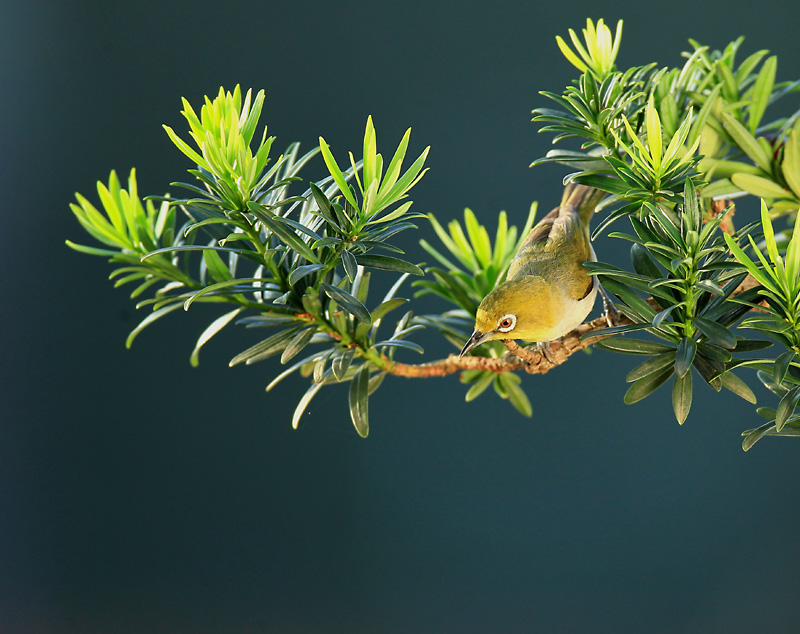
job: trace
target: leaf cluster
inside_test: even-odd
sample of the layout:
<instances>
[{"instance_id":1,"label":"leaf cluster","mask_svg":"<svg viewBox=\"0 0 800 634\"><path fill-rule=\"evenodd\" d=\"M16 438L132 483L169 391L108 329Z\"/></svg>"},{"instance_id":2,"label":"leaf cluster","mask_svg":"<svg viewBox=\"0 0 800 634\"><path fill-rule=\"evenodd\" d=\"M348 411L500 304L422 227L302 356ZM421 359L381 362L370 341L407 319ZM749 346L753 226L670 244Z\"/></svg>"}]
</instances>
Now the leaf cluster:
<instances>
[{"instance_id":1,"label":"leaf cluster","mask_svg":"<svg viewBox=\"0 0 800 634\"><path fill-rule=\"evenodd\" d=\"M750 389L732 370L751 361L740 355L772 344L738 337L730 329L749 309L747 303L757 296L756 289L739 294L736 304L729 301L747 274L739 264L730 258L719 230L725 212L704 222L696 192L691 181L687 179L683 205L674 210L662 203L643 203L644 213L630 219L635 234L611 234L631 242L632 271L600 263L586 263L591 272L600 277L605 288L619 298L618 309L633 323L590 333L589 338L601 335L619 335L635 331L652 334L658 341L614 337L597 341L595 347L649 357L628 374L626 380L632 383L625 396L625 403L634 403L648 396L672 377L673 381L673 409L678 422L682 424L687 418L692 402L692 371L716 391L724 387L752 403L756 398Z\"/></svg>"},{"instance_id":2,"label":"leaf cluster","mask_svg":"<svg viewBox=\"0 0 800 634\"><path fill-rule=\"evenodd\" d=\"M582 72L590 71L601 80L613 72L621 40L623 21L619 20L616 27L615 35L611 36L611 31L601 18L595 25L591 19L587 19L586 28L581 30L584 37L584 45L572 29L568 31L575 52L567 45L563 38L557 36L556 41L560 50L571 63Z\"/></svg>"},{"instance_id":3,"label":"leaf cluster","mask_svg":"<svg viewBox=\"0 0 800 634\"><path fill-rule=\"evenodd\" d=\"M218 316L203 330L191 355L192 365L197 365L201 348L230 323L273 330L269 335L233 357L230 364L251 364L280 354L281 364L291 364L270 383L269 389L298 369L310 376L313 383L299 403L292 422L296 425L314 395L326 384L350 382L350 415L359 434L368 434L368 397L378 386L397 349L423 350L405 337L423 326L411 324L411 312L406 312L385 337L378 330L388 314L409 300L394 296L407 276L424 274L390 239L414 225L408 193L424 174L428 148L404 171L403 166L410 138L408 129L384 170L371 117L367 120L362 159L356 161L350 152L350 166L342 171L322 136L320 146L301 156L296 142L274 161L269 157L274 138L264 132L253 150L254 135L264 100L263 90L253 100L249 90L243 98L238 85L232 93L221 89L215 99L206 98L199 115L185 99L183 112L194 147L165 125L169 138L195 165L188 170L196 182L172 184L190 194L186 198L152 197L144 203L138 197L134 171L124 191L113 171L107 185L97 184L104 214L79 193L72 209L82 226L107 248L89 247L68 242L71 247L125 265L112 272L119 285L139 280L133 298L160 282L152 297L140 301L137 306L152 309L128 337L128 346L144 328L179 308L187 310L195 303L228 303L235 307ZM373 310L368 309L369 269L400 273L399 279ZM307 163L320 152L329 175L297 195L290 192Z\"/></svg>"},{"instance_id":4,"label":"leaf cluster","mask_svg":"<svg viewBox=\"0 0 800 634\"><path fill-rule=\"evenodd\" d=\"M796 217L793 235L786 248L785 257L780 254L766 203L762 200L761 215L761 225L764 231L765 255L750 235L749 244L757 258L753 261L731 236L725 235L726 244L737 260L761 285L756 294L762 301L755 305L754 300L737 299L748 307L756 308L759 312L743 321L739 326L756 330L772 338L785 347L786 351L774 360L764 360L758 366L758 375L763 384L781 399L776 409L760 408L757 412L770 421L756 429L746 431L743 446L746 451L765 434L776 435L800 435L800 415L794 414L800 395L800 306L800 213Z\"/></svg>"},{"instance_id":5,"label":"leaf cluster","mask_svg":"<svg viewBox=\"0 0 800 634\"><path fill-rule=\"evenodd\" d=\"M599 75L586 67L576 84L568 87L563 95L541 92L559 105L559 109L535 108L533 120L547 123L540 131L554 133L554 142L574 137L582 141L581 150L552 150L533 163L558 162L579 171L570 176L575 180L596 185L630 202L631 195L641 196L640 189L655 193L680 191L683 177L692 177L702 188L703 199L748 193L769 199L773 210L780 213L796 210L800 204L800 140L796 131L799 112L764 123L766 109L784 96L800 89L800 82L776 82L777 58L759 50L738 64L735 60L744 38L739 38L721 51L713 51L690 39L694 51L684 54L687 59L682 67L657 69L652 64ZM657 156L648 157L655 147L671 147L664 165L659 166ZM684 173L669 173L669 161L679 159L688 170ZM661 134L655 134L654 120L658 118ZM688 160L698 150L700 155L695 161Z\"/></svg>"},{"instance_id":6,"label":"leaf cluster","mask_svg":"<svg viewBox=\"0 0 800 634\"><path fill-rule=\"evenodd\" d=\"M596 346L650 357L630 373L626 403L642 399L673 377L673 408L680 423L687 419L692 397L692 371L717 391L723 386L754 402L751 390L731 371L735 368L755 368L761 381L782 398L781 417L772 416L769 424L746 434L745 449L765 433L792 433L794 404L791 382L797 350L794 304L800 293L788 264L793 232L789 229L776 235L769 217L797 211L800 201L800 110L784 118L766 119L767 109L784 96L800 89L800 81L777 82L777 58L762 49L737 62L742 37L717 52L690 39L692 49L682 67L657 69L653 64L597 73L600 62L587 46L583 65L576 64L576 56L559 40L564 57L583 72L579 79L561 95L545 93L560 109L537 108L533 119L547 124L541 130L554 134L554 142L574 138L581 142L580 150L553 150L533 164L556 161L574 170L567 178L612 193L601 205L607 212L595 230L594 237L622 218L628 217L634 232L609 234L632 242L632 272L604 264L588 264L620 301L620 309L634 324L605 330L605 334L621 335L634 329L648 332L660 342L615 337L599 341ZM760 224L747 225L733 235L719 233L723 218L725 231L732 233L731 215L708 213L713 198L734 197L748 193L766 199ZM768 344L733 334L736 327L757 329L782 345L787 350L776 359L749 359L746 355ZM749 275L761 285L738 294L738 285ZM739 244L744 239L758 257L751 260ZM757 245L757 230L762 229L765 243ZM739 323L751 309L761 311ZM758 412L769 414L775 411L763 407Z\"/></svg>"},{"instance_id":7,"label":"leaf cluster","mask_svg":"<svg viewBox=\"0 0 800 634\"><path fill-rule=\"evenodd\" d=\"M739 38L720 51L711 51L691 39L694 50L681 72L690 88L686 92L686 98L702 105L711 114L704 122L700 151L704 156L700 168L708 184L703 193L704 197L735 196L744 192L773 201L772 208L777 212L795 211L800 203L797 192L800 181L800 154L795 129L799 112L765 122L764 117L768 108L784 96L800 89L800 82L776 82L777 56L768 56L768 50L758 50L738 64L736 58L744 38Z\"/></svg>"},{"instance_id":8,"label":"leaf cluster","mask_svg":"<svg viewBox=\"0 0 800 634\"><path fill-rule=\"evenodd\" d=\"M462 347L473 327L476 312L481 300L505 278L511 261L533 225L538 204L532 203L525 223L520 231L514 224L509 226L506 211L499 212L496 232L493 241L484 225L480 224L471 208L465 209L463 226L458 220L450 220L446 230L432 214L427 215L442 246L438 249L425 240L420 240L420 244L439 265L426 267L426 271L433 279L415 281L413 285L419 289L415 296L430 294L440 297L457 308L446 311L439 315L426 315L415 318L415 322L438 330L457 350ZM459 378L463 383L472 385L465 396L468 402L478 397L491 385L500 397L508 400L522 415L531 416L533 408L521 387L519 377L511 373L496 373L484 370L464 371ZM472 353L498 358L505 350L500 342L490 342Z\"/></svg>"},{"instance_id":9,"label":"leaf cluster","mask_svg":"<svg viewBox=\"0 0 800 634\"><path fill-rule=\"evenodd\" d=\"M422 280L415 282L414 286L420 288L416 295L434 294L459 308L462 315L470 320L468 327L472 326L478 306L485 295L504 279L511 261L534 222L537 208L535 202L530 208L525 224L520 231L515 225L509 225L506 212L500 211L494 241L490 237L487 229L479 223L473 211L468 208L464 210L464 226L457 220L451 220L445 229L433 214L428 214L428 218L443 248L437 249L424 239L419 244L430 254L439 265L426 267L426 272L432 274L433 280ZM458 332L458 339L461 343L454 342L457 348L463 345L463 332Z\"/></svg>"}]
</instances>

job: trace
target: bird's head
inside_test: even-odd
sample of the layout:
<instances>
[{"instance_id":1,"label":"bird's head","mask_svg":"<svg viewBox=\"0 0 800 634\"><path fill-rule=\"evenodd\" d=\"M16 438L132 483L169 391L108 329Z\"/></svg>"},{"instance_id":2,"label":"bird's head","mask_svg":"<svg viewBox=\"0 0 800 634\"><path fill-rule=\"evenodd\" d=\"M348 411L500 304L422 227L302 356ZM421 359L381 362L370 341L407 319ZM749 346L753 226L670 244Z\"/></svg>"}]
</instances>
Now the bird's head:
<instances>
[{"instance_id":1,"label":"bird's head","mask_svg":"<svg viewBox=\"0 0 800 634\"><path fill-rule=\"evenodd\" d=\"M499 339L521 339L529 341L544 341L553 326L561 317L563 309L551 287L541 276L526 276L505 282L494 289L483 299L477 311L474 332L458 356L462 357L473 348L487 341Z\"/></svg>"}]
</instances>

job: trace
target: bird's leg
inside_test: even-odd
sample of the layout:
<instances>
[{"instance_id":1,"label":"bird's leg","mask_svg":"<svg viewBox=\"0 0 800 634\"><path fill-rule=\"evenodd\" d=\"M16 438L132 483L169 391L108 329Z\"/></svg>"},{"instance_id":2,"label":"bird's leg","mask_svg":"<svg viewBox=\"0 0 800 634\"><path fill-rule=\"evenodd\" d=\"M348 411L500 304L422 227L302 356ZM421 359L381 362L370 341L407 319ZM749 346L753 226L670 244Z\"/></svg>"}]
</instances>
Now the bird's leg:
<instances>
[{"instance_id":1,"label":"bird's leg","mask_svg":"<svg viewBox=\"0 0 800 634\"><path fill-rule=\"evenodd\" d=\"M529 365L537 363L539 360L530 349L521 347L515 340L507 339L502 341L510 353L523 361Z\"/></svg>"},{"instance_id":2,"label":"bird's leg","mask_svg":"<svg viewBox=\"0 0 800 634\"><path fill-rule=\"evenodd\" d=\"M554 360L553 361L552 350L548 342L537 342L536 346L538 351L551 365L555 366L556 364Z\"/></svg>"},{"instance_id":3,"label":"bird's leg","mask_svg":"<svg viewBox=\"0 0 800 634\"><path fill-rule=\"evenodd\" d=\"M602 285L603 284L597 284L602 297L604 314L607 324L611 327L615 326L620 321L621 313L615 306L609 295Z\"/></svg>"}]
</instances>

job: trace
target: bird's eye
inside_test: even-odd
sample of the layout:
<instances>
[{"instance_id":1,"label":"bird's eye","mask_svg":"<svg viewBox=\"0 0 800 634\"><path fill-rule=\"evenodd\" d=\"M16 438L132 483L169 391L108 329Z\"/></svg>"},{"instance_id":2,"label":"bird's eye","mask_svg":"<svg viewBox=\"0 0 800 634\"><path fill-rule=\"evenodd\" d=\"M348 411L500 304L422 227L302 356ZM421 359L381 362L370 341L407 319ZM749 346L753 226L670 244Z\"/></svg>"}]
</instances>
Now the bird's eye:
<instances>
[{"instance_id":1,"label":"bird's eye","mask_svg":"<svg viewBox=\"0 0 800 634\"><path fill-rule=\"evenodd\" d=\"M507 314L502 317L498 322L497 329L501 332L509 332L515 327L516 323L516 316L512 314Z\"/></svg>"}]
</instances>

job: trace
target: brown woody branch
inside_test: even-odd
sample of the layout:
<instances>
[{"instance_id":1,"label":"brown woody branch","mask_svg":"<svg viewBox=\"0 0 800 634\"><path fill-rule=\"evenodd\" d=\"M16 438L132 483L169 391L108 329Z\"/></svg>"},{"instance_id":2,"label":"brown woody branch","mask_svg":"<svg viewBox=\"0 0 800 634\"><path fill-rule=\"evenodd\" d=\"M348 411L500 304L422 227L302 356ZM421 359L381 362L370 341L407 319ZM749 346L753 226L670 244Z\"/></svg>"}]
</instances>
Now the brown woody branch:
<instances>
[{"instance_id":1,"label":"brown woody branch","mask_svg":"<svg viewBox=\"0 0 800 634\"><path fill-rule=\"evenodd\" d=\"M501 358L470 356L459 358L455 353L442 360L421 364L407 364L394 362L385 367L386 371L394 375L416 378L444 376L466 370L486 370L498 373L520 370L533 374L544 374L554 367L563 363L574 353L609 335L602 336L582 341L580 339L584 334L607 327L606 317L600 317L578 327L559 340L550 343L552 363L545 358L536 350L536 346L524 348L511 339L502 341L510 351ZM620 317L619 324L633 323L624 317Z\"/></svg>"},{"instance_id":2,"label":"brown woody branch","mask_svg":"<svg viewBox=\"0 0 800 634\"><path fill-rule=\"evenodd\" d=\"M388 360L384 370L393 375L415 378L420 378L449 375L466 370L483 370L501 373L523 369L529 374L544 374L567 360L574 353L584 349L601 339L613 335L601 335L580 340L586 334L606 328L608 324L605 317L601 316L578 327L560 339L550 343L550 355L552 362L540 354L535 346L523 347L513 340L503 340L508 352L501 358L471 356L460 358L453 353L444 359L422 364L407 364ZM754 278L748 276L731 295L736 295L758 285ZM617 326L634 323L621 314L616 321ZM661 310L651 297L648 301Z\"/></svg>"}]
</instances>

